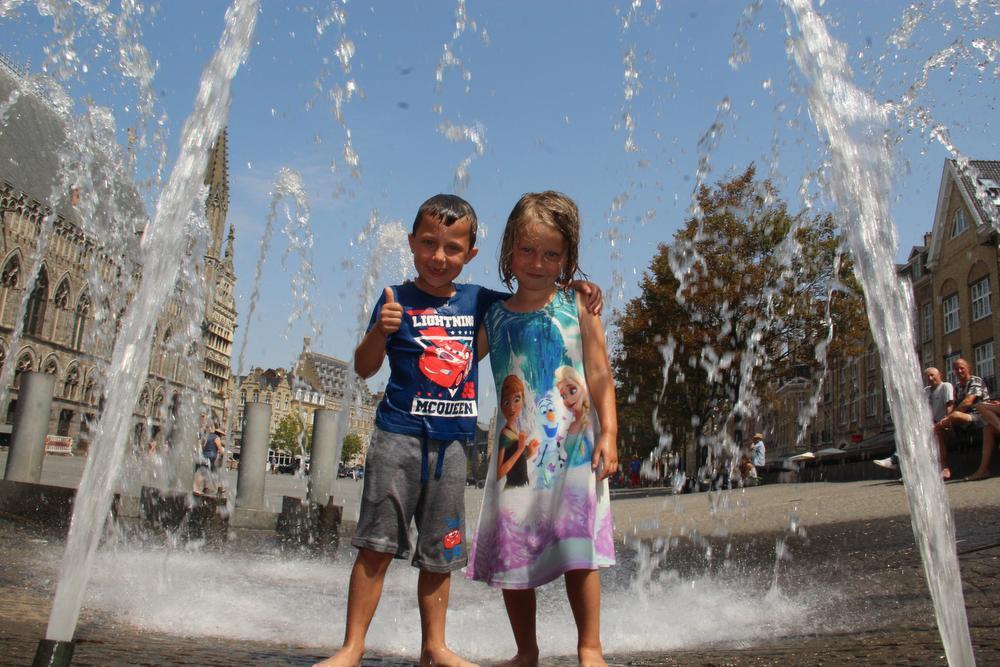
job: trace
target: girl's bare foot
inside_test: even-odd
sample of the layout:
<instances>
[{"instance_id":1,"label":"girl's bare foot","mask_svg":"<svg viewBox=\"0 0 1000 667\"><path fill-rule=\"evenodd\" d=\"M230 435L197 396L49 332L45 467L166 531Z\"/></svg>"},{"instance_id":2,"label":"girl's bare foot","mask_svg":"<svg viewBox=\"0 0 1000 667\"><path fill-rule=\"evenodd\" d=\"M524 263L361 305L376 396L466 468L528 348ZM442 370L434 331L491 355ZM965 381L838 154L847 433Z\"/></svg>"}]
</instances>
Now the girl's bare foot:
<instances>
[{"instance_id":1,"label":"girl's bare foot","mask_svg":"<svg viewBox=\"0 0 1000 667\"><path fill-rule=\"evenodd\" d=\"M493 667L537 667L538 664L539 654L537 650L532 653L518 653L510 659L502 663L498 663Z\"/></svg>"},{"instance_id":2,"label":"girl's bare foot","mask_svg":"<svg viewBox=\"0 0 1000 667\"><path fill-rule=\"evenodd\" d=\"M965 478L965 481L977 481L989 478L990 476L989 472L980 472L978 471Z\"/></svg>"},{"instance_id":3,"label":"girl's bare foot","mask_svg":"<svg viewBox=\"0 0 1000 667\"><path fill-rule=\"evenodd\" d=\"M942 469L942 479L946 481L950 480L951 478L951 473L950 468L947 468L947 467Z\"/></svg>"},{"instance_id":4,"label":"girl's bare foot","mask_svg":"<svg viewBox=\"0 0 1000 667\"><path fill-rule=\"evenodd\" d=\"M580 667L608 667L600 648L578 648L578 659Z\"/></svg>"},{"instance_id":5,"label":"girl's bare foot","mask_svg":"<svg viewBox=\"0 0 1000 667\"><path fill-rule=\"evenodd\" d=\"M442 647L437 649L426 649L422 651L420 658L420 667L479 667L476 664L465 660L446 647Z\"/></svg>"},{"instance_id":6,"label":"girl's bare foot","mask_svg":"<svg viewBox=\"0 0 1000 667\"><path fill-rule=\"evenodd\" d=\"M321 662L315 664L313 667L357 667L360 663L364 653L364 647L354 648L344 646L332 656Z\"/></svg>"}]
</instances>

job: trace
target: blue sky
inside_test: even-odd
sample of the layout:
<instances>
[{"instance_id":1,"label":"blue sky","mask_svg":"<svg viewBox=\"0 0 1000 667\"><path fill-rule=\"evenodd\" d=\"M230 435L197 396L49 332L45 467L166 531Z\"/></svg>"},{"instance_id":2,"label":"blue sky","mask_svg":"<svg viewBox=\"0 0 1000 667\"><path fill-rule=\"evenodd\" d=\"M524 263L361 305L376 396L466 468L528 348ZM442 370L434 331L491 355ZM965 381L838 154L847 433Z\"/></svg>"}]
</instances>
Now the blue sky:
<instances>
[{"instance_id":1,"label":"blue sky","mask_svg":"<svg viewBox=\"0 0 1000 667\"><path fill-rule=\"evenodd\" d=\"M372 294L361 283L373 255L383 268L378 282L398 282L408 262L398 243L372 254L370 240L357 240L375 210L381 227L409 226L419 202L434 193L456 191L455 168L471 155L463 194L476 208L485 231L466 278L496 287L496 249L507 213L523 191L559 189L578 200L584 220L582 268L605 289L612 309L637 293L636 284L660 242L668 241L686 217L700 157L707 157L713 182L756 162L762 174L774 172L793 210L801 205L799 185L826 157L797 86L803 82L786 51L786 15L779 2L767 1L746 21L747 2L642 2L630 16L631 2L512 1L507 2L263 2L250 55L236 76L229 119L230 221L235 225L240 337L248 336L247 364L286 367L309 334L315 350L348 359ZM956 43L969 54L932 71L916 102L947 127L958 150L977 159L1000 159L996 126L998 63L986 61L1000 34L997 16L970 19L968 6L934 2L916 4L922 18L908 34L898 32L909 2L816 2L834 38L846 43L856 80L880 101L899 100L919 78L928 56ZM158 113L166 118L168 166L176 154L181 125L191 107L202 67L217 46L227 3L216 0L174 0L144 7L139 42L158 65L153 82ZM265 265L256 317L247 324L248 301L275 178L283 167L301 174L309 203L314 281L307 290L319 334L301 319L286 325L296 310L290 280L299 270L294 253L281 265L287 242L278 228ZM134 87L123 80L115 62L120 44L98 27L106 15L74 7L76 60L63 58L70 92L114 109L122 142L135 118ZM918 127L901 126L894 212L902 259L930 228L946 151ZM38 72L48 53L64 53L48 16L39 16L34 4L9 3L0 30L4 53ZM350 81L361 91L342 106L343 124L334 120L329 92ZM483 139L481 155L470 140L450 141L440 127L475 127ZM355 46L347 74L336 55L341 35ZM343 159L347 130L360 164L355 175ZM445 68L440 85L434 77L446 47L462 65ZM475 22L455 37L458 6ZM626 151L625 113L632 118L635 152ZM329 22L318 32L331 7L344 10L345 23ZM702 138L717 119L723 132L707 143ZM626 85L626 59L632 52L636 76ZM747 48L735 48L734 32L743 36Z\"/></svg>"}]
</instances>

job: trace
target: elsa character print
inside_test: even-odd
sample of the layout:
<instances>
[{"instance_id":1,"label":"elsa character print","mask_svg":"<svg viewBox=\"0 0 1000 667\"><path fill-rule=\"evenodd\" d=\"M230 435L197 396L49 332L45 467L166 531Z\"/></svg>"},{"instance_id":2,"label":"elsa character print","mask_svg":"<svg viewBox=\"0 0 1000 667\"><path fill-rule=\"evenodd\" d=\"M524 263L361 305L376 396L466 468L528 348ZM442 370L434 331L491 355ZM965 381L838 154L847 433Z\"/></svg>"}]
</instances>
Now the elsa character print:
<instances>
[{"instance_id":1,"label":"elsa character print","mask_svg":"<svg viewBox=\"0 0 1000 667\"><path fill-rule=\"evenodd\" d=\"M557 388L564 405L568 412L569 423L563 444L568 468L590 462L593 451L593 444L588 435L587 427L590 413L590 402L586 381L576 369L570 366L560 366L555 374Z\"/></svg>"}]
</instances>

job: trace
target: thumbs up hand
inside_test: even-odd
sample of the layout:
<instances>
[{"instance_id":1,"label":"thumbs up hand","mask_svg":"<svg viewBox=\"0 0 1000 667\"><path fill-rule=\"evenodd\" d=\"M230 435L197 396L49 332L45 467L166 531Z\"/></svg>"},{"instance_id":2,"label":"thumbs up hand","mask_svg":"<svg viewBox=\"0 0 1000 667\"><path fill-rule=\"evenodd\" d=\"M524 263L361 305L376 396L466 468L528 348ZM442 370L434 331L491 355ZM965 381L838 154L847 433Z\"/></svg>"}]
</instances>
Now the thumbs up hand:
<instances>
[{"instance_id":1,"label":"thumbs up hand","mask_svg":"<svg viewBox=\"0 0 1000 667\"><path fill-rule=\"evenodd\" d=\"M378 322L378 327L381 334L386 337L394 333L399 330L401 324L403 313L403 306L396 301L392 288L386 287L384 291L384 303L380 311Z\"/></svg>"}]
</instances>

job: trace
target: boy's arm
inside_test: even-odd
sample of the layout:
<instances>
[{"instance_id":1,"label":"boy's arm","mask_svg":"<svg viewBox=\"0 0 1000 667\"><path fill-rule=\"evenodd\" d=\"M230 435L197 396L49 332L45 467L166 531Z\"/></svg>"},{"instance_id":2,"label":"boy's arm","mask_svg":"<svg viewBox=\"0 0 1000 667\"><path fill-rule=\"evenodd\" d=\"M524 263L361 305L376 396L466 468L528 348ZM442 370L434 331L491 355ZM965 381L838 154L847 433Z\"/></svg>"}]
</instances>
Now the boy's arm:
<instances>
[{"instance_id":1,"label":"boy's arm","mask_svg":"<svg viewBox=\"0 0 1000 667\"><path fill-rule=\"evenodd\" d=\"M386 345L388 336L399 330L401 324L403 311L402 305L396 302L391 287L386 287L384 294L384 303L381 307L377 321L366 334L356 349L354 356L354 369L357 375L365 379L370 378L379 370L386 355Z\"/></svg>"},{"instance_id":2,"label":"boy's arm","mask_svg":"<svg viewBox=\"0 0 1000 667\"><path fill-rule=\"evenodd\" d=\"M599 421L600 429L594 449L592 460L592 469L596 471L603 458L603 469L600 473L601 480L607 478L616 472L618 468L617 434L618 430L614 381L607 352L604 333L599 317L583 309L578 309L583 347L583 359L589 393Z\"/></svg>"}]
</instances>

